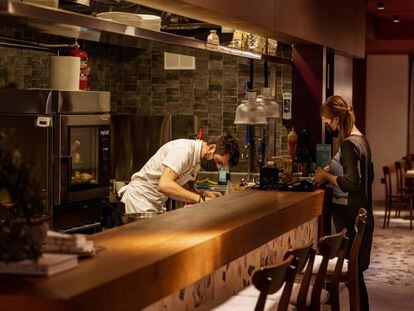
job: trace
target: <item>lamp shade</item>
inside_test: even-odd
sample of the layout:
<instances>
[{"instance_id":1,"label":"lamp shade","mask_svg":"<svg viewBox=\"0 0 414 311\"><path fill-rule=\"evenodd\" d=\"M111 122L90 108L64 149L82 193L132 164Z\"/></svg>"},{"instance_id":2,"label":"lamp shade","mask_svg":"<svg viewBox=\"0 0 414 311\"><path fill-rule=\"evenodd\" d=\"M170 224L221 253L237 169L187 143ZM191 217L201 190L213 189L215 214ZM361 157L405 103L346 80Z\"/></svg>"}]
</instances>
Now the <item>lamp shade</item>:
<instances>
[{"instance_id":1,"label":"lamp shade","mask_svg":"<svg viewBox=\"0 0 414 311\"><path fill-rule=\"evenodd\" d=\"M249 119L248 118L248 114L247 101L242 101L241 104L237 105L234 123L235 124L248 124Z\"/></svg>"},{"instance_id":2,"label":"lamp shade","mask_svg":"<svg viewBox=\"0 0 414 311\"><path fill-rule=\"evenodd\" d=\"M271 88L262 88L262 95L258 98L258 102L263 106L265 110L266 118L279 118L281 117L280 110L280 105L276 102L274 98L271 94Z\"/></svg>"},{"instance_id":3,"label":"lamp shade","mask_svg":"<svg viewBox=\"0 0 414 311\"><path fill-rule=\"evenodd\" d=\"M236 114L234 124L245 124L254 125L263 124L267 124L266 115L264 107L256 100L256 92L246 92L245 96L246 100L243 100L241 104L236 108Z\"/></svg>"}]
</instances>

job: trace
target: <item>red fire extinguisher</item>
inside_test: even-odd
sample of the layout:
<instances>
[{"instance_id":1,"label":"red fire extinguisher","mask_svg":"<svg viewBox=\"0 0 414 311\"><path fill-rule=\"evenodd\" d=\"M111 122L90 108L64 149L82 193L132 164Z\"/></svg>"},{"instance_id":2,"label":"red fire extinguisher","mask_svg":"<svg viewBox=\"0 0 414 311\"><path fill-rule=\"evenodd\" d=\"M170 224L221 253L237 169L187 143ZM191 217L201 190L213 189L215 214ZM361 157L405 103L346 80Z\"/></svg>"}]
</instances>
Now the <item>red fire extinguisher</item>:
<instances>
[{"instance_id":1,"label":"red fire extinguisher","mask_svg":"<svg viewBox=\"0 0 414 311\"><path fill-rule=\"evenodd\" d=\"M82 90L87 90L88 86L88 77L89 73L88 58L88 54L83 49L82 51L77 43L74 48L69 51L69 56L80 57L80 82L79 89Z\"/></svg>"}]
</instances>

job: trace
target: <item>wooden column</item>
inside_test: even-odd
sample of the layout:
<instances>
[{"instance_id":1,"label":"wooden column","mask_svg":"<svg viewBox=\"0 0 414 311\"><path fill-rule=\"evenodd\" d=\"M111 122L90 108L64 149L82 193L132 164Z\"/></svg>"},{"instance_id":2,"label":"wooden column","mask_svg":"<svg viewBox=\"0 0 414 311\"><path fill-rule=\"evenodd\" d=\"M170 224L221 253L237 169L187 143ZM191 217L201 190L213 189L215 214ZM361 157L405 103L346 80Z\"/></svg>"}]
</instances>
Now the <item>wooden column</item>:
<instances>
[{"instance_id":1,"label":"wooden column","mask_svg":"<svg viewBox=\"0 0 414 311\"><path fill-rule=\"evenodd\" d=\"M323 99L323 70L324 48L318 45L295 45L292 52L293 59L294 63L292 77L292 123L296 132L300 134L303 130L307 130L312 134L311 145L311 151L313 159L315 158L316 144L322 142L322 125L320 115L320 109Z\"/></svg>"}]
</instances>

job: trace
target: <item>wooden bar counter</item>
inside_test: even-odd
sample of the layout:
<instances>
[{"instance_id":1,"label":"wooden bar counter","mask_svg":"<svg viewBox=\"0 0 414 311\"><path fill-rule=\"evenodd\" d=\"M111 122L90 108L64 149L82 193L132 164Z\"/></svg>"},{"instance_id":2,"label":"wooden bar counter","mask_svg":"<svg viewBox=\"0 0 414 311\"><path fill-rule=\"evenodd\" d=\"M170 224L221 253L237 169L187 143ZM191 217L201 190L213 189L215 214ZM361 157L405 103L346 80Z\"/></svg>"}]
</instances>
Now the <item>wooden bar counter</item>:
<instances>
[{"instance_id":1,"label":"wooden bar counter","mask_svg":"<svg viewBox=\"0 0 414 311\"><path fill-rule=\"evenodd\" d=\"M142 221L115 228L91 236L96 245L103 246L106 250L91 258L80 260L79 267L48 278L0 275L0 310L138 310L174 293L265 243L321 215L323 199L323 191L307 192L286 192L247 190L224 197L187 207Z\"/></svg>"}]
</instances>

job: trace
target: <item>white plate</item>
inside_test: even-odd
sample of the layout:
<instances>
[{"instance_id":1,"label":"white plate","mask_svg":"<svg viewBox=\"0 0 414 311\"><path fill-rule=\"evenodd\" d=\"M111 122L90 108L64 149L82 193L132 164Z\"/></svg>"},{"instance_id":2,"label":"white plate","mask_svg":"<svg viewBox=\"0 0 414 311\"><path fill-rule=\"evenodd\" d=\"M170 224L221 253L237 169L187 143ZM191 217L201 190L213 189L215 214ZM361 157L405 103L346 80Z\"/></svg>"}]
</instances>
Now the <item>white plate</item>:
<instances>
[{"instance_id":1,"label":"white plate","mask_svg":"<svg viewBox=\"0 0 414 311\"><path fill-rule=\"evenodd\" d=\"M145 22L159 22L160 24L161 20L161 17L157 16L158 15L142 14L138 14L142 19Z\"/></svg>"},{"instance_id":2,"label":"white plate","mask_svg":"<svg viewBox=\"0 0 414 311\"><path fill-rule=\"evenodd\" d=\"M127 25L137 27L141 27L143 19L138 14L123 12L103 12L105 13L101 13L97 14L97 17L100 18L113 21Z\"/></svg>"}]
</instances>

